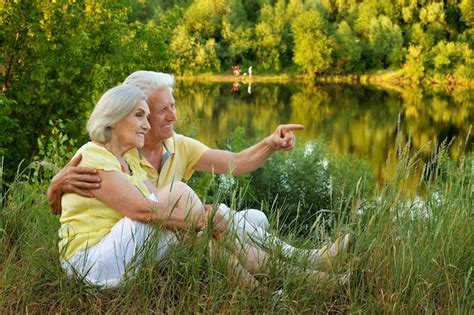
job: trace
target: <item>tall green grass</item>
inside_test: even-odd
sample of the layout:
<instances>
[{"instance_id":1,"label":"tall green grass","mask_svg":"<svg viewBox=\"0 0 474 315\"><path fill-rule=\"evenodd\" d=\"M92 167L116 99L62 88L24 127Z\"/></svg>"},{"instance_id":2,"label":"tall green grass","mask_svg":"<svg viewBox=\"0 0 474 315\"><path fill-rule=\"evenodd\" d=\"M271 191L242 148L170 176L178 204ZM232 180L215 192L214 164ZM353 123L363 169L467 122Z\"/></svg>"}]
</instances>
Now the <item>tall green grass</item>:
<instances>
[{"instance_id":1,"label":"tall green grass","mask_svg":"<svg viewBox=\"0 0 474 315\"><path fill-rule=\"evenodd\" d=\"M456 163L449 159L445 150L437 151L426 166L416 195L410 196L405 193L404 182L416 165L417 155L401 148L398 176L374 195L357 186L351 191L345 191L352 203L339 206L349 207L349 214L334 221L329 236L324 222L315 221L310 236L302 239L297 231L288 235L289 239L305 246L317 246L322 237L330 238L348 230L354 231L357 238L355 252L349 259L347 264L334 272L349 272L349 282L345 284L320 284L310 281L305 274L287 271L276 253L262 274L257 276L260 284L256 289L241 283L226 271L225 264L208 260L207 242L192 242L175 250L170 258L157 263L150 259L145 260L135 276L116 289L101 290L86 284L79 279L67 278L61 270L57 245L58 218L50 214L47 204L44 184L23 179L11 185L8 195L3 195L0 216L0 313L67 313L71 312L90 313L243 313L325 313L330 312L391 313L436 313L465 314L473 312L474 218L474 154L467 154ZM271 292L283 288L284 294L277 298Z\"/></svg>"}]
</instances>

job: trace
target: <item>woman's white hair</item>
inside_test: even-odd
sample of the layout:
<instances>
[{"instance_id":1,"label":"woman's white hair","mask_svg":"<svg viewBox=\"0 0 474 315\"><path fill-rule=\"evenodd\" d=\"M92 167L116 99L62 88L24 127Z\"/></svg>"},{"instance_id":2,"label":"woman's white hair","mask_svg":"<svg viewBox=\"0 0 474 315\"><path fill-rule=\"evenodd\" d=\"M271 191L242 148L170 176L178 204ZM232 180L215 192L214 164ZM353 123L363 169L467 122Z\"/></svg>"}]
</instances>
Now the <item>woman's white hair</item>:
<instances>
[{"instance_id":1,"label":"woman's white hair","mask_svg":"<svg viewBox=\"0 0 474 315\"><path fill-rule=\"evenodd\" d=\"M171 75L166 73L140 70L133 73L126 78L123 84L133 85L139 88L145 94L147 99L150 97L153 92L166 88L170 89L171 92L175 83L174 77Z\"/></svg>"},{"instance_id":2,"label":"woman's white hair","mask_svg":"<svg viewBox=\"0 0 474 315\"><path fill-rule=\"evenodd\" d=\"M134 108L138 101L146 99L145 95L138 87L131 85L122 85L110 89L104 93L95 106L91 115L87 123L87 130L91 139L100 143L104 143L110 140L111 136L111 126L115 124L127 116Z\"/></svg>"}]
</instances>

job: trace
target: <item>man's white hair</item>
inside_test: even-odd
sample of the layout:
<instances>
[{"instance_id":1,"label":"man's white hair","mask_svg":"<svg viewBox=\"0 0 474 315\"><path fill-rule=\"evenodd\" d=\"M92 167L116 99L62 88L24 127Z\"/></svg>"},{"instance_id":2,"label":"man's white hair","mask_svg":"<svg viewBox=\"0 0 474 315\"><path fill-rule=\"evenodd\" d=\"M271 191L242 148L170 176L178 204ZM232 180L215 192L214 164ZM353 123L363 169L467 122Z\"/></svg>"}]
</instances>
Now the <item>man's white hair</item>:
<instances>
[{"instance_id":1,"label":"man's white hair","mask_svg":"<svg viewBox=\"0 0 474 315\"><path fill-rule=\"evenodd\" d=\"M170 89L172 92L175 82L174 77L170 74L159 72L140 70L135 72L130 75L124 80L123 84L132 85L138 87L145 94L147 99L150 97L153 92L166 88Z\"/></svg>"},{"instance_id":2,"label":"man's white hair","mask_svg":"<svg viewBox=\"0 0 474 315\"><path fill-rule=\"evenodd\" d=\"M129 85L122 85L110 89L104 93L95 106L91 115L87 123L87 130L91 139L100 143L105 143L111 139L111 126L115 124L132 112L136 104L141 100L145 100L145 95L140 89L135 86Z\"/></svg>"}]
</instances>

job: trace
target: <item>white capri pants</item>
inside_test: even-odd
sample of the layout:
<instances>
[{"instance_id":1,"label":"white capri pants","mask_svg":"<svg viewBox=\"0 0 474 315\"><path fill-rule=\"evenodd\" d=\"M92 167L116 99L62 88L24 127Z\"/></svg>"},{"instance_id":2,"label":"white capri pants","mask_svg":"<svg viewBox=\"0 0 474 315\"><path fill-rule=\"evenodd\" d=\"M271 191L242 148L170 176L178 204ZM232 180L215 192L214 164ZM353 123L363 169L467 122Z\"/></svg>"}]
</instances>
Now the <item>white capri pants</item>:
<instances>
[{"instance_id":1,"label":"white capri pants","mask_svg":"<svg viewBox=\"0 0 474 315\"><path fill-rule=\"evenodd\" d=\"M134 266L142 260L143 249L155 229L150 225L138 222L125 217L115 224L110 232L98 243L87 249L78 251L67 261L61 264L68 276L77 276L92 284L108 288L119 286L127 270L133 272ZM237 236L243 241L260 235L269 225L266 215L258 210L252 209L235 212L222 203L219 207L223 212L226 218L231 224ZM179 240L174 232L167 230L162 230L158 239L156 258L158 260L162 259L168 255L173 245L179 244Z\"/></svg>"}]
</instances>

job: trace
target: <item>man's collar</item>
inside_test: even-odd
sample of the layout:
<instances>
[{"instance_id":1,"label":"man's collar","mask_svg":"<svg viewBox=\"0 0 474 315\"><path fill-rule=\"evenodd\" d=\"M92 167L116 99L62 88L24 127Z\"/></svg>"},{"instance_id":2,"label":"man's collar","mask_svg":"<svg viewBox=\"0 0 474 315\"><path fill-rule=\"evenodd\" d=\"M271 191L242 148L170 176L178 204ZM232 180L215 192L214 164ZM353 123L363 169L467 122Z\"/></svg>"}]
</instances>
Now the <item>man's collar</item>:
<instances>
[{"instance_id":1,"label":"man's collar","mask_svg":"<svg viewBox=\"0 0 474 315\"><path fill-rule=\"evenodd\" d=\"M161 163L161 170L168 159L174 155L175 150L175 146L174 135L173 136L163 141L162 146L163 147ZM141 162L139 163L144 163L144 165L153 168L149 162L143 156L140 150L136 149L133 150L129 153L133 156L138 157Z\"/></svg>"},{"instance_id":2,"label":"man's collar","mask_svg":"<svg viewBox=\"0 0 474 315\"><path fill-rule=\"evenodd\" d=\"M169 154L174 154L175 150L175 143L174 139L175 135L173 133L173 136L163 141L163 146L165 150L163 150L163 154L165 154L165 151L171 153Z\"/></svg>"},{"instance_id":3,"label":"man's collar","mask_svg":"<svg viewBox=\"0 0 474 315\"><path fill-rule=\"evenodd\" d=\"M161 169L163 169L163 167L168 159L174 155L175 148L174 147L174 136L172 136L164 141L163 144L163 148L161 163Z\"/></svg>"}]
</instances>

